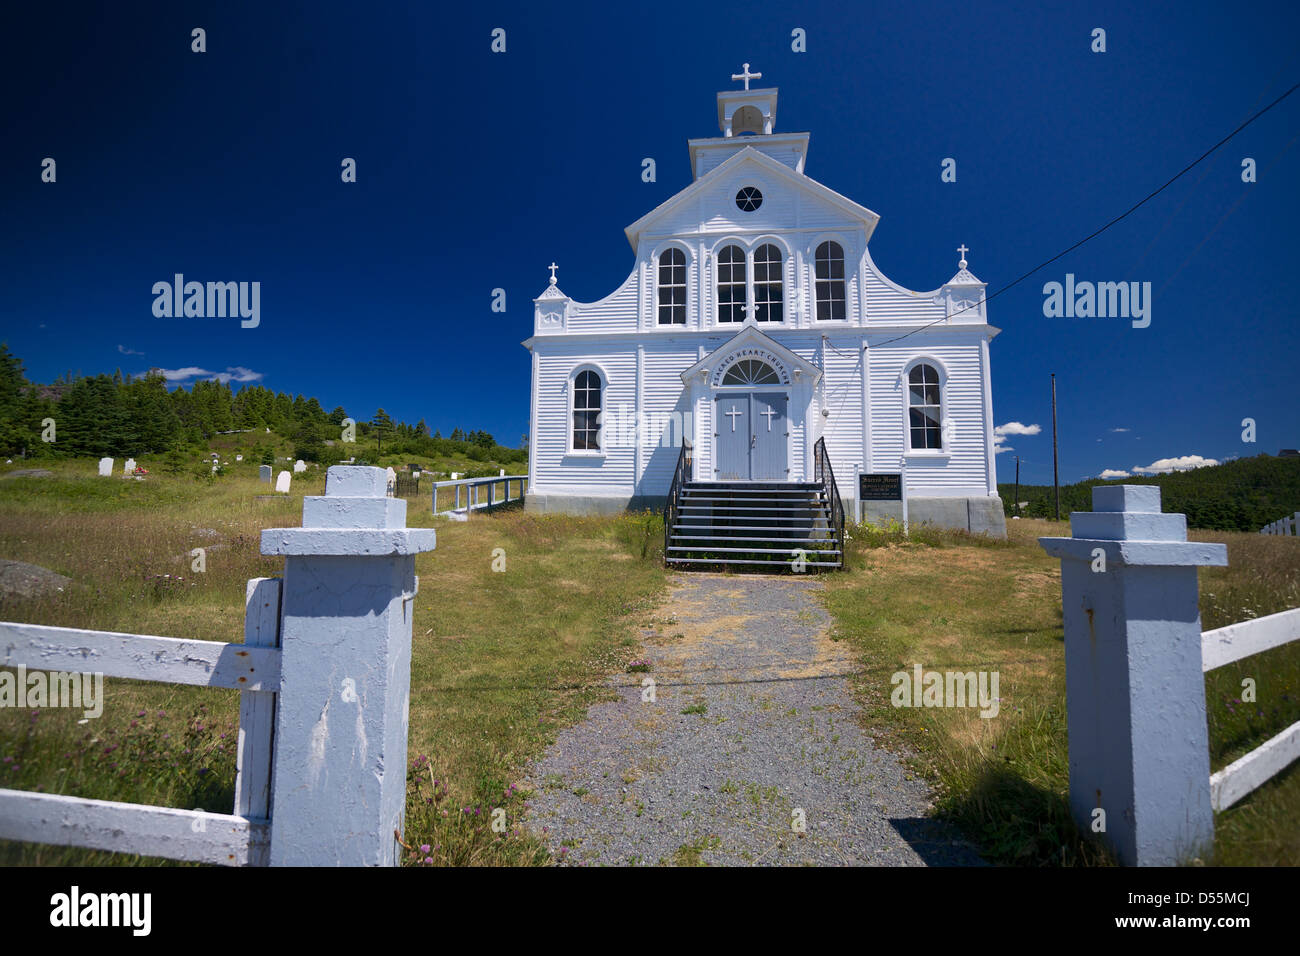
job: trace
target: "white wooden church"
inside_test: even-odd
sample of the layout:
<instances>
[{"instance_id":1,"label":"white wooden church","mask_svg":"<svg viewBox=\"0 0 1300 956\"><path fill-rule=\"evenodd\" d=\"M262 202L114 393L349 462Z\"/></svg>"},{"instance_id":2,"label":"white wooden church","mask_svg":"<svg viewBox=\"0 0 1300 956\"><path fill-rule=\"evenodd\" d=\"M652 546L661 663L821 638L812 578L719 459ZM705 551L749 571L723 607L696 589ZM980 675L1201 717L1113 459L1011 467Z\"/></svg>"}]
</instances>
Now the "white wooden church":
<instances>
[{"instance_id":1,"label":"white wooden church","mask_svg":"<svg viewBox=\"0 0 1300 956\"><path fill-rule=\"evenodd\" d=\"M906 489L910 519L1004 536L1005 524L995 473L989 343L999 330L986 322L985 285L967 270L964 246L956 275L931 292L910 291L884 277L872 260L869 243L880 216L805 175L809 133L776 131L777 88L748 88L758 75L744 65L744 88L717 93L718 136L688 141L694 182L624 229L637 258L631 273L615 291L595 303L576 302L561 292L553 263L549 285L535 301L534 334L523 343L532 356L529 509L575 514L663 507L677 478L693 488L774 489L822 480L815 457L823 447L849 516L860 491L881 475ZM862 501L863 520L902 516L902 502L889 494Z\"/></svg>"}]
</instances>

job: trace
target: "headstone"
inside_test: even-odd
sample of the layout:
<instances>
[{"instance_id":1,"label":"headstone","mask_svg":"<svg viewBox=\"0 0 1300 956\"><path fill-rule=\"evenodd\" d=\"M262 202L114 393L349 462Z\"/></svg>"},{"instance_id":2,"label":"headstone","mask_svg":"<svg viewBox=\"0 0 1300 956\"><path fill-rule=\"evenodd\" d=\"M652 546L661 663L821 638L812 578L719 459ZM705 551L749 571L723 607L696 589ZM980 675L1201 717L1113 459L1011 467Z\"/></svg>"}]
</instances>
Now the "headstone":
<instances>
[{"instance_id":1,"label":"headstone","mask_svg":"<svg viewBox=\"0 0 1300 956\"><path fill-rule=\"evenodd\" d=\"M503 468L499 470L499 476L504 477L506 473L504 468Z\"/></svg>"},{"instance_id":2,"label":"headstone","mask_svg":"<svg viewBox=\"0 0 1300 956\"><path fill-rule=\"evenodd\" d=\"M306 469L306 465L305 461L301 460L295 461L293 469L294 473L303 473Z\"/></svg>"},{"instance_id":3,"label":"headstone","mask_svg":"<svg viewBox=\"0 0 1300 956\"><path fill-rule=\"evenodd\" d=\"M273 470L272 466L263 464L259 468L259 480L264 483L272 483Z\"/></svg>"},{"instance_id":4,"label":"headstone","mask_svg":"<svg viewBox=\"0 0 1300 956\"><path fill-rule=\"evenodd\" d=\"M244 456L240 455L236 455L236 461L238 462L242 462Z\"/></svg>"},{"instance_id":5,"label":"headstone","mask_svg":"<svg viewBox=\"0 0 1300 956\"><path fill-rule=\"evenodd\" d=\"M453 481L458 480L458 473L454 472L451 472L449 480Z\"/></svg>"},{"instance_id":6,"label":"headstone","mask_svg":"<svg viewBox=\"0 0 1300 956\"><path fill-rule=\"evenodd\" d=\"M418 470L414 470L412 473L412 477L417 480L421 477L422 472Z\"/></svg>"},{"instance_id":7,"label":"headstone","mask_svg":"<svg viewBox=\"0 0 1300 956\"><path fill-rule=\"evenodd\" d=\"M123 473L125 475L133 475L136 468L136 461L132 458L128 458L125 463Z\"/></svg>"},{"instance_id":8,"label":"headstone","mask_svg":"<svg viewBox=\"0 0 1300 956\"><path fill-rule=\"evenodd\" d=\"M111 476L113 468L114 458L106 457L100 459L98 470L98 475L104 477Z\"/></svg>"},{"instance_id":9,"label":"headstone","mask_svg":"<svg viewBox=\"0 0 1300 956\"><path fill-rule=\"evenodd\" d=\"M290 485L291 477L289 471L281 471L277 478L275 486L275 491L281 493L288 493L290 489Z\"/></svg>"}]
</instances>

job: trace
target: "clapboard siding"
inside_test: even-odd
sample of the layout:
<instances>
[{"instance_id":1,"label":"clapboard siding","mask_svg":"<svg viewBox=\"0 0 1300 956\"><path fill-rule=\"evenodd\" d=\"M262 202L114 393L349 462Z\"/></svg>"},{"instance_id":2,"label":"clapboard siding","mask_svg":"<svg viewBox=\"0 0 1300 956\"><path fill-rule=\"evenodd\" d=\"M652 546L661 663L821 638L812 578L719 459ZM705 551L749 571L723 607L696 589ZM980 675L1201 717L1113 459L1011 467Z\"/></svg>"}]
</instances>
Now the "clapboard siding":
<instances>
[{"instance_id":1,"label":"clapboard siding","mask_svg":"<svg viewBox=\"0 0 1300 956\"><path fill-rule=\"evenodd\" d=\"M953 425L948 458L908 457L909 492L918 495L936 494L975 495L988 494L985 464L987 437L984 423L979 344L939 344L919 334L908 340L909 348L884 346L870 351L871 429L875 470L892 470L905 450L906 385L900 381L900 373L909 362L923 355L935 359L945 377L942 390L943 420Z\"/></svg>"},{"instance_id":2,"label":"clapboard siding","mask_svg":"<svg viewBox=\"0 0 1300 956\"><path fill-rule=\"evenodd\" d=\"M936 293L901 293L887 283L864 262L862 266L868 323L928 322L945 317L944 305L935 302Z\"/></svg>"},{"instance_id":3,"label":"clapboard siding","mask_svg":"<svg viewBox=\"0 0 1300 956\"><path fill-rule=\"evenodd\" d=\"M800 158L800 154L793 143L767 145L757 138L746 137L745 143L794 170L797 169ZM701 151L697 160L696 179L701 178L732 156L734 152L724 149L706 149Z\"/></svg>"},{"instance_id":4,"label":"clapboard siding","mask_svg":"<svg viewBox=\"0 0 1300 956\"><path fill-rule=\"evenodd\" d=\"M589 488L593 494L631 493L634 476L634 447L629 444L606 440L603 459L570 454L571 405L570 378L579 366L595 365L604 371L603 423L608 430L623 409L634 409L636 398L636 346L630 342L604 346L546 338L538 341L538 402L536 436L536 472L532 479L533 490L540 491L580 487Z\"/></svg>"},{"instance_id":5,"label":"clapboard siding","mask_svg":"<svg viewBox=\"0 0 1300 956\"><path fill-rule=\"evenodd\" d=\"M696 429L694 411L680 376L682 372L697 360L698 352L691 342L680 338L669 340L651 340L644 347L642 367L643 393L642 404L646 425L641 436L641 474L638 486L639 493L652 496L667 494L680 452L682 433L693 442Z\"/></svg>"},{"instance_id":6,"label":"clapboard siding","mask_svg":"<svg viewBox=\"0 0 1300 956\"><path fill-rule=\"evenodd\" d=\"M820 390L825 408L830 412L829 417L822 419L827 449L838 484L843 490L851 484L854 468L864 461L862 413L862 364L860 338L855 337L826 348L823 360L824 376L824 387ZM821 407L816 412L820 419Z\"/></svg>"},{"instance_id":7,"label":"clapboard siding","mask_svg":"<svg viewBox=\"0 0 1300 956\"><path fill-rule=\"evenodd\" d=\"M609 332L631 331L637 328L641 309L639 276L642 271L638 267L614 293L595 303L572 303L570 314L566 323L567 331L574 333Z\"/></svg>"}]
</instances>

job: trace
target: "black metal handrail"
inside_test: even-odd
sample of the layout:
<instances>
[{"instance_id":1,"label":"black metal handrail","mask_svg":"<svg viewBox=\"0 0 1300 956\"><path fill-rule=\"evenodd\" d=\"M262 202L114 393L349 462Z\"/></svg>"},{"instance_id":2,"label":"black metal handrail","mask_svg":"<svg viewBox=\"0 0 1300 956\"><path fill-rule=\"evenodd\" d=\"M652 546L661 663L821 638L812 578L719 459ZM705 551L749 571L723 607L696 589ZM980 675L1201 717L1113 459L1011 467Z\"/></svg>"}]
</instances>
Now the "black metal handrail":
<instances>
[{"instance_id":1,"label":"black metal handrail","mask_svg":"<svg viewBox=\"0 0 1300 956\"><path fill-rule=\"evenodd\" d=\"M840 553L838 565L843 566L844 529L845 516L843 506L823 437L818 439L814 446L815 468L815 481L821 484L831 508L832 526L835 532L836 546Z\"/></svg>"},{"instance_id":2,"label":"black metal handrail","mask_svg":"<svg viewBox=\"0 0 1300 956\"><path fill-rule=\"evenodd\" d=\"M666 564L668 559L672 527L676 524L678 516L678 500L682 486L688 478L691 465L691 443L683 437L682 446L664 509L664 559Z\"/></svg>"}]
</instances>

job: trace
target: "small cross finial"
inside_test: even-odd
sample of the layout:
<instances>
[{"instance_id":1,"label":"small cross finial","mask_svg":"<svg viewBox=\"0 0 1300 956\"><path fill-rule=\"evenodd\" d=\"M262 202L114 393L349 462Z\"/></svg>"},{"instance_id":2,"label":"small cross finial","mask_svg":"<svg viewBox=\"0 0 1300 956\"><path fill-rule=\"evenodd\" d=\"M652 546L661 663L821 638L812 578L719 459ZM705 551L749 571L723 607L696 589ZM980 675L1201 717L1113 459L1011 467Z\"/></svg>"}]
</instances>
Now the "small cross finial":
<instances>
[{"instance_id":1,"label":"small cross finial","mask_svg":"<svg viewBox=\"0 0 1300 956\"><path fill-rule=\"evenodd\" d=\"M550 285L556 285L557 281L556 276L556 271L558 267L554 262L548 267L551 272L550 281Z\"/></svg>"},{"instance_id":2,"label":"small cross finial","mask_svg":"<svg viewBox=\"0 0 1300 956\"><path fill-rule=\"evenodd\" d=\"M758 79L762 78L762 73L750 73L749 69L750 63L743 63L743 72L740 74L732 74L732 81L739 81L743 80L744 84L744 88L747 92L750 88L749 84L751 79Z\"/></svg>"},{"instance_id":3,"label":"small cross finial","mask_svg":"<svg viewBox=\"0 0 1300 956\"><path fill-rule=\"evenodd\" d=\"M965 269L967 266L967 262L965 255L969 250L964 244L957 248L962 258L959 263L959 269Z\"/></svg>"}]
</instances>

